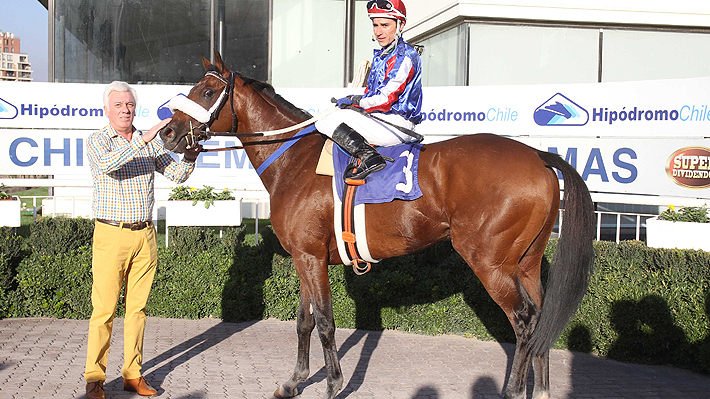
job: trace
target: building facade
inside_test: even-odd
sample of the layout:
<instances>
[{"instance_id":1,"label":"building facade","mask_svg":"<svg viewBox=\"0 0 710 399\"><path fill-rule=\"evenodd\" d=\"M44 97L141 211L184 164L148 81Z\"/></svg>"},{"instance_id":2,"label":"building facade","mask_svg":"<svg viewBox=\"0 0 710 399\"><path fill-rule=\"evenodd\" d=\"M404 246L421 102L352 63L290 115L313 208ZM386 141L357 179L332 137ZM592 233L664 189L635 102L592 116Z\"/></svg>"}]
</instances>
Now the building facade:
<instances>
[{"instance_id":1,"label":"building facade","mask_svg":"<svg viewBox=\"0 0 710 399\"><path fill-rule=\"evenodd\" d=\"M50 15L50 81L103 83L118 79L134 83L179 84L197 82L203 73L200 56L210 57L217 50L231 68L245 75L269 82L278 87L343 87L360 61L370 59L374 48L364 0L77 0L45 0ZM710 74L710 3L690 0L665 1L607 0L568 2L557 0L496 0L484 2L469 0L406 0L409 18L405 31L405 39L424 46L424 84L429 86L604 82L705 76Z\"/></svg>"},{"instance_id":2,"label":"building facade","mask_svg":"<svg viewBox=\"0 0 710 399\"><path fill-rule=\"evenodd\" d=\"M20 38L16 38L13 33L0 31L0 57L1 61L0 68L0 81L33 81L31 76L32 70L28 55L21 52L20 43Z\"/></svg>"},{"instance_id":3,"label":"building facade","mask_svg":"<svg viewBox=\"0 0 710 399\"><path fill-rule=\"evenodd\" d=\"M426 48L424 55L424 83L431 86L452 85L541 84L611 82L710 76L710 3L690 0L664 1L605 0L572 2L555 0L522 1L518 0L428 2L423 0L410 0L413 20L408 29L409 38Z\"/></svg>"}]
</instances>

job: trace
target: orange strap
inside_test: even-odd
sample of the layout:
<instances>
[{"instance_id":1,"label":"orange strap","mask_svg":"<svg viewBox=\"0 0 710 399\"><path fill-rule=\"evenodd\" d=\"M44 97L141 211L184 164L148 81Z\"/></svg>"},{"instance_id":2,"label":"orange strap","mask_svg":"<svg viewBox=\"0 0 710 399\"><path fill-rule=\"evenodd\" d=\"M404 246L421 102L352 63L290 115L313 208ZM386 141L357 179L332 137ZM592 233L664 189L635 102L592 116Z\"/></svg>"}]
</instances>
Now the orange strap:
<instances>
[{"instance_id":1,"label":"orange strap","mask_svg":"<svg viewBox=\"0 0 710 399\"><path fill-rule=\"evenodd\" d=\"M354 200L358 185L351 185L346 180L343 197L343 204L342 208L343 216L343 224L342 238L345 244L346 253L353 266L353 271L358 275L366 274L371 268L371 264L362 259L357 251L356 242L356 236L354 230Z\"/></svg>"}]
</instances>

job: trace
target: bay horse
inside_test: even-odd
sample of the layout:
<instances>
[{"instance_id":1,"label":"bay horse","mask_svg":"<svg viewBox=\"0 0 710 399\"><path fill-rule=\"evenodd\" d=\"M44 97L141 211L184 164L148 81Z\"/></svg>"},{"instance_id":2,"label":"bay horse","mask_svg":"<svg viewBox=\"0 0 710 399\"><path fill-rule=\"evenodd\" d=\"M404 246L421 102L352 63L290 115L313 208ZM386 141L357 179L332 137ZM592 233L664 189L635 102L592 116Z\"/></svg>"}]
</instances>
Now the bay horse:
<instances>
[{"instance_id":1,"label":"bay horse","mask_svg":"<svg viewBox=\"0 0 710 399\"><path fill-rule=\"evenodd\" d=\"M577 309L586 291L593 263L594 215L593 204L587 187L576 170L556 154L540 151L514 140L491 134L472 134L422 146L418 173L423 196L416 200L367 205L365 209L366 220L373 221L366 228L371 257L380 259L413 253L447 239L467 263L494 300L507 315L516 336L516 347L510 373L503 392L505 398L525 398L528 372L531 364L534 372L534 399L549 398L549 350ZM334 319L328 273L328 266L343 263L337 248L334 226L334 202L331 177L313 173L326 138L322 134L311 134L303 136L264 169L260 177L270 196L272 227L284 249L291 255L300 280L300 302L297 318L298 351L294 373L273 395L279 399L299 395L298 385L309 377L310 336L316 325L323 349L327 376L326 399L332 399L342 388L343 378L336 348ZM178 110L160 134L164 147L179 154L196 141L209 138L209 131L235 131L242 134L280 129L305 121L310 116L277 95L269 85L242 77L228 70L218 53L214 63L202 58L207 74L189 92L188 99L212 113L209 122L199 121ZM298 132L290 132L277 141L246 135L240 138L253 167L260 168L286 142ZM545 287L541 279L541 261L556 220L560 204L560 186L555 168L562 173L564 181L564 223ZM193 125L201 125L195 136Z\"/></svg>"}]
</instances>

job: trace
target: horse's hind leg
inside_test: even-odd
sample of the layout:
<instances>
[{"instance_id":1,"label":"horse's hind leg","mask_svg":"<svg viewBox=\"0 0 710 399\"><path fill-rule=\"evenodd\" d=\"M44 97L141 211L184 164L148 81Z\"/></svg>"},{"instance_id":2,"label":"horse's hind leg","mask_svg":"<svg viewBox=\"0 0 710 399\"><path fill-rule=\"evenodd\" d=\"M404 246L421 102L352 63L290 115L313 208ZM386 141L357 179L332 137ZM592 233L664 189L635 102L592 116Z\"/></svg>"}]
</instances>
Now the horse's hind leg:
<instances>
[{"instance_id":1,"label":"horse's hind leg","mask_svg":"<svg viewBox=\"0 0 710 399\"><path fill-rule=\"evenodd\" d=\"M518 399L526 397L526 387L528 375L532 358L532 354L529 349L529 341L540 313L540 309L530 296L517 278L515 278L516 288L518 298L513 303L512 312L506 312L510 321L513 326L516 337L516 349L510 374L505 389L505 397Z\"/></svg>"},{"instance_id":2,"label":"horse's hind leg","mask_svg":"<svg viewBox=\"0 0 710 399\"><path fill-rule=\"evenodd\" d=\"M301 285L300 298L300 303L298 311L297 322L298 349L297 362L292 377L274 392L274 397L279 398L289 398L298 395L298 385L309 377L309 366L310 340L312 331L315 326L315 321L311 310L310 299Z\"/></svg>"},{"instance_id":3,"label":"horse's hind leg","mask_svg":"<svg viewBox=\"0 0 710 399\"><path fill-rule=\"evenodd\" d=\"M528 347L528 342L539 316L540 309L521 282L519 275L518 256L505 250L498 252L492 249L496 245L489 245L487 249L479 248L475 249L463 248L452 236L452 242L455 248L474 271L492 298L505 312L514 330L516 337L516 348L510 375L504 391L504 397L508 399L521 399L526 397L526 384L532 357Z\"/></svg>"},{"instance_id":4,"label":"horse's hind leg","mask_svg":"<svg viewBox=\"0 0 710 399\"><path fill-rule=\"evenodd\" d=\"M544 238L549 236L546 230L551 230L551 226L546 226L544 233L537 237L524 257L520 260L520 267L519 278L525 290L537 305L541 305L544 295L540 275L541 264L547 242ZM550 397L549 384L549 350L541 355L535 355L532 360L535 382L533 394L533 399L547 399Z\"/></svg>"}]
</instances>

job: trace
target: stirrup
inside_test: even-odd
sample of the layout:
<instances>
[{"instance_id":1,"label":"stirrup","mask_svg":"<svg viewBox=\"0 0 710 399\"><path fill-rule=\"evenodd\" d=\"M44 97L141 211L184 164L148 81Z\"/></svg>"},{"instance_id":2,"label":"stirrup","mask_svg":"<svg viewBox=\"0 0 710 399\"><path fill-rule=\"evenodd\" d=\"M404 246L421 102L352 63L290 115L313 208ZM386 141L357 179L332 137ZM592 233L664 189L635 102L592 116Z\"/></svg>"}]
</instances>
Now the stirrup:
<instances>
[{"instance_id":1,"label":"stirrup","mask_svg":"<svg viewBox=\"0 0 710 399\"><path fill-rule=\"evenodd\" d=\"M382 162L365 169L363 162L359 162L357 166L350 164L346 169L344 173L344 179L346 182L349 180L354 182L354 185L360 185L364 184L366 177L370 174L381 170L386 167L386 161L382 158ZM362 180L362 183L356 183Z\"/></svg>"},{"instance_id":2,"label":"stirrup","mask_svg":"<svg viewBox=\"0 0 710 399\"><path fill-rule=\"evenodd\" d=\"M360 276L365 274L371 270L371 263L365 261L361 259L354 259L353 258L352 263L353 270L356 275Z\"/></svg>"}]
</instances>

